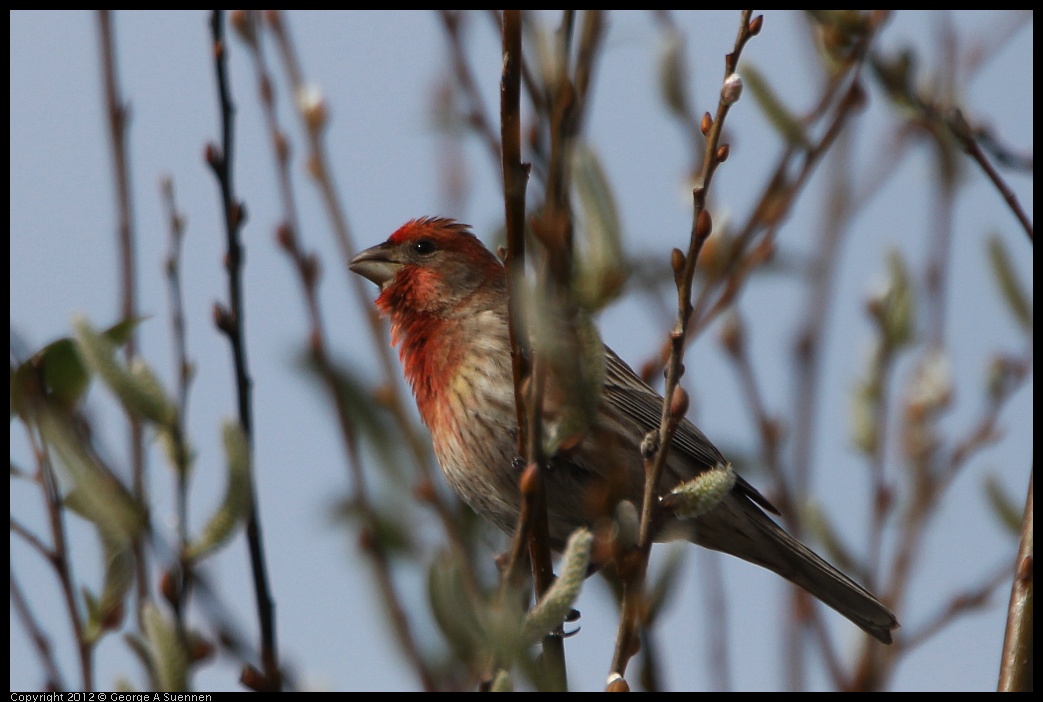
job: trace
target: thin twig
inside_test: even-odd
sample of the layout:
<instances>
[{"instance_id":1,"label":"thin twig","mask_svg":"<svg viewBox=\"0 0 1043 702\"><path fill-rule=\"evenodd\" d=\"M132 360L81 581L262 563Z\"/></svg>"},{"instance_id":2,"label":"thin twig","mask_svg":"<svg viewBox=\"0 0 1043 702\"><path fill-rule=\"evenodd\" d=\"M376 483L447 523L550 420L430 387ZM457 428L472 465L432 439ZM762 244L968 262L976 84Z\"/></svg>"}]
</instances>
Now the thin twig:
<instances>
[{"instance_id":1,"label":"thin twig","mask_svg":"<svg viewBox=\"0 0 1043 702\"><path fill-rule=\"evenodd\" d=\"M347 398L341 390L336 370L330 360L323 321L317 295L318 259L312 254L302 251L293 232L293 224L284 224L277 235L281 246L291 257L301 283L310 326L310 353L335 407L354 487L351 503L357 508L366 524L360 539L363 549L371 556L380 591L399 642L425 690L438 691L438 685L414 635L401 597L395 583L386 546L380 539L380 519L369 493L359 453L358 431L351 416Z\"/></svg>"},{"instance_id":2,"label":"thin twig","mask_svg":"<svg viewBox=\"0 0 1043 702\"><path fill-rule=\"evenodd\" d=\"M277 239L282 249L289 255L299 279L310 329L309 335L311 356L336 411L354 489L351 501L358 509L366 525L361 542L372 559L380 591L398 639L425 690L434 691L438 688L433 672L427 664L412 632L403 602L395 584L388 553L379 539L380 518L370 496L359 453L358 430L352 418L336 369L331 361L317 288L320 273L318 259L303 249L300 242L298 210L290 170L289 146L277 118L273 88L257 33L256 18L238 14L234 19L254 61L263 112L271 140L285 222L278 228ZM320 118L314 113L311 120L304 116L308 132L319 131L325 126ZM289 42L280 18L278 25L283 41Z\"/></svg>"},{"instance_id":3,"label":"thin twig","mask_svg":"<svg viewBox=\"0 0 1043 702\"><path fill-rule=\"evenodd\" d=\"M93 645L86 640L83 622L77 604L77 587L73 576L66 536L65 511L53 465L45 442L39 440L31 427L27 427L28 438L37 462L36 480L39 484L44 498L53 545L48 561L56 571L76 645L80 664L81 682L85 691L93 691Z\"/></svg>"},{"instance_id":4,"label":"thin twig","mask_svg":"<svg viewBox=\"0 0 1043 702\"><path fill-rule=\"evenodd\" d=\"M358 275L349 275L349 284L365 318L379 358L387 392L382 396L382 400L391 413L411 449L422 481L430 486L434 481L429 443L411 418L404 400L397 365L391 345L387 343L387 330L375 306L370 303L365 281ZM324 130L305 128L309 148L307 160L309 172L316 181L332 227L345 270L357 251L348 222L338 195L323 138ZM285 21L277 11L266 11L264 15L267 26L274 36L288 77L293 98L298 101L305 98L310 89L305 83L296 52ZM451 509L437 491L429 490L429 501L451 536L456 530L450 526L455 520Z\"/></svg>"},{"instance_id":5,"label":"thin twig","mask_svg":"<svg viewBox=\"0 0 1043 702\"><path fill-rule=\"evenodd\" d=\"M236 198L233 177L234 152L234 105L231 98L227 74L227 45L224 39L223 11L215 10L211 16L210 26L213 39L214 62L221 120L221 147L211 145L207 150L207 160L219 184L226 234L227 253L225 259L229 290L229 307L215 306L215 322L229 340L235 369L239 420L251 450L253 446L252 385L246 355L245 322L245 306L243 302L243 251L240 239L240 231L245 220L244 205ZM282 676L279 664L274 601L270 592L259 512L257 492L251 473L251 508L247 517L246 527L261 637L261 658L266 690L277 691L282 689Z\"/></svg>"},{"instance_id":6,"label":"thin twig","mask_svg":"<svg viewBox=\"0 0 1043 702\"><path fill-rule=\"evenodd\" d=\"M1022 524L1021 539L1015 565L1015 570L1008 609L1008 613L1001 659L998 689L1002 691L1031 691L1033 686L1034 650L1033 640L1034 562L1034 471L1030 471L1029 482Z\"/></svg>"},{"instance_id":7,"label":"thin twig","mask_svg":"<svg viewBox=\"0 0 1043 702\"><path fill-rule=\"evenodd\" d=\"M705 130L706 150L698 185L693 192L693 219L687 255L675 249L672 259L678 298L677 317L667 343L670 348L660 425L655 440L645 453L645 485L641 516L637 561L624 579L623 605L610 675L624 676L628 662L636 650L636 634L644 608L644 582L653 539L659 486L670 444L682 415L672 408L687 403L674 395L685 392L678 387L683 366L684 345L692 312L692 288L697 260L702 247L712 230L712 223L706 208L706 196L716 169L723 161L724 152L719 152L719 142L724 122L737 95L726 87L734 74L744 46L753 35L751 28L752 11L743 9L733 50L726 58L722 91L715 116Z\"/></svg>"},{"instance_id":8,"label":"thin twig","mask_svg":"<svg viewBox=\"0 0 1043 702\"><path fill-rule=\"evenodd\" d=\"M937 612L930 616L915 630L903 635L899 641L901 654L906 654L929 640L946 627L956 622L960 616L980 611L992 604L992 595L1004 585L1010 581L1011 571L1009 563L1005 562L1000 567L994 568L992 573L978 585L952 596Z\"/></svg>"},{"instance_id":9,"label":"thin twig","mask_svg":"<svg viewBox=\"0 0 1043 702\"><path fill-rule=\"evenodd\" d=\"M128 321L137 317L135 242L128 156L126 148L128 112L120 94L115 53L115 43L110 12L101 9L98 14L102 60L102 73L113 163L113 176L116 195L117 217L117 242L120 254L121 297L120 308L121 319ZM129 441L133 496L142 504L146 503L145 492L145 460L143 428L140 417L128 412L127 417L130 434ZM143 606L149 596L147 562L142 540L136 537L133 545L137 604L136 609L140 618ZM128 366L137 354L136 333L132 330L124 346L124 353Z\"/></svg>"},{"instance_id":10,"label":"thin twig","mask_svg":"<svg viewBox=\"0 0 1043 702\"><path fill-rule=\"evenodd\" d=\"M522 389L525 378L529 377L531 352L527 333L521 326L522 315L518 307L524 281L525 259L525 206L528 165L521 161L520 71L522 61L521 14L519 10L504 10L503 15L503 69L501 83L501 133L502 175L504 186L505 222L507 247L504 262L510 289L509 328L518 438L518 456L524 456L528 446L528 428ZM518 580L517 570L522 559L522 550L515 544L510 551L510 557L504 570L503 582L505 586ZM518 528L515 532L515 542L523 533L527 544L529 501L524 500Z\"/></svg>"},{"instance_id":11,"label":"thin twig","mask_svg":"<svg viewBox=\"0 0 1043 702\"><path fill-rule=\"evenodd\" d=\"M187 330L185 322L181 277L181 254L184 235L184 219L177 209L173 181L166 177L161 184L161 193L167 214L169 233L169 248L165 266L167 275L177 391L177 414L178 434L183 437L187 421L188 395L194 372L187 351ZM182 550L189 544L188 525L188 456L184 455L186 446L184 441L177 441L176 446L178 454L175 458L178 481L177 489L178 535Z\"/></svg>"},{"instance_id":12,"label":"thin twig","mask_svg":"<svg viewBox=\"0 0 1043 702\"><path fill-rule=\"evenodd\" d=\"M954 108L946 121L953 133L963 146L966 152L972 157L995 187L1015 216L1028 236L1030 242L1034 242L1033 225L1027 214L1022 207L1016 195L998 172L992 165L987 156L979 145L962 112L958 108Z\"/></svg>"},{"instance_id":13,"label":"thin twig","mask_svg":"<svg viewBox=\"0 0 1043 702\"><path fill-rule=\"evenodd\" d=\"M172 600L177 628L187 651L188 643L188 628L186 624L186 604L190 583L193 579L190 565L184 557L189 544L188 526L189 522L188 501L190 462L188 447L184 437L187 418L189 388L192 376L192 367L187 355L186 330L180 271L181 251L184 233L184 221L177 209L173 183L170 178L164 178L161 184L161 193L166 210L169 230L169 248L165 267L167 276L177 391L177 414L174 440L170 441L174 452L173 460L176 483L176 502L179 551L182 556L175 572L169 571L164 577L177 578Z\"/></svg>"},{"instance_id":14,"label":"thin twig","mask_svg":"<svg viewBox=\"0 0 1043 702\"><path fill-rule=\"evenodd\" d=\"M466 16L465 11L440 10L439 15L448 39L453 70L458 85L465 99L465 108L464 123L478 134L494 162L498 164L501 160L501 141L497 137L493 124L487 113L464 47L464 39L461 27ZM498 169L499 175L503 176L503 171Z\"/></svg>"},{"instance_id":15,"label":"thin twig","mask_svg":"<svg viewBox=\"0 0 1043 702\"><path fill-rule=\"evenodd\" d=\"M13 569L10 573L10 593L12 605L16 615L21 622L33 643L46 675L44 689L50 691L61 691L66 689L60 674L49 639L30 610L21 588L16 580Z\"/></svg>"}]
</instances>

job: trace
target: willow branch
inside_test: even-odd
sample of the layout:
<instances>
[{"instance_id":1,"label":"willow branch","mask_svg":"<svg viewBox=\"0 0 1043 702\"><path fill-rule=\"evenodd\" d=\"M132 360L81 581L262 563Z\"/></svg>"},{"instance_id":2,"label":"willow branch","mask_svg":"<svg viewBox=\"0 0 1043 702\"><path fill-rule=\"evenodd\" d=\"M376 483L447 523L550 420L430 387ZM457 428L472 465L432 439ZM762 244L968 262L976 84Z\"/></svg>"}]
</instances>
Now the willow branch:
<instances>
[{"instance_id":1,"label":"willow branch","mask_svg":"<svg viewBox=\"0 0 1043 702\"><path fill-rule=\"evenodd\" d=\"M353 418L336 369L331 359L317 288L320 276L319 261L313 253L305 251L301 243L298 210L290 169L289 146L276 114L273 85L268 72L257 33L256 17L237 13L233 21L252 56L258 81L261 104L272 147L284 220L277 232L277 242L290 258L300 282L309 328L309 345L310 357L334 407L352 481L353 491L351 502L358 510L365 525L359 541L373 563L379 591L387 609L394 633L425 690L433 691L438 689L434 676L424 658L411 628L402 599L395 584L389 554L378 536L381 529L379 515L371 497L359 453L359 431ZM325 111L321 101L300 106L305 125L314 143L325 126ZM278 25L284 52L290 50L288 36L280 18L270 19L270 24Z\"/></svg>"},{"instance_id":2,"label":"willow branch","mask_svg":"<svg viewBox=\"0 0 1043 702\"><path fill-rule=\"evenodd\" d=\"M117 220L117 239L120 261L121 295L120 312L122 320L133 320L137 315L136 268L135 245L127 141L128 110L122 99L119 87L111 13L101 9L98 14L102 61L102 74L113 164L113 176L116 194ZM142 504L146 503L145 492L145 461L143 428L140 418L128 411L127 418L130 431L129 443L131 462L133 496ZM138 615L149 596L147 566L144 546L140 538L136 538L133 545ZM128 365L137 354L136 333L132 331L123 347Z\"/></svg>"},{"instance_id":3,"label":"willow branch","mask_svg":"<svg viewBox=\"0 0 1043 702\"><path fill-rule=\"evenodd\" d=\"M724 79L715 117L705 116L702 123L706 146L699 184L693 191L693 217L687 255L676 249L671 257L678 298L676 322L667 342L670 349L666 370L664 398L658 431L648 436L642 447L645 461L645 486L642 506L637 560L623 577L624 589L623 606L609 679L624 676L628 662L636 651L636 635L644 607L644 583L657 519L658 491L670 444L687 405L687 395L679 385L683 369L684 346L692 310L692 288L697 260L702 247L712 230L712 221L706 209L706 195L717 167L727 158L727 147L719 144L725 120L741 89L735 72L741 52L749 39L759 31L762 21L759 17L751 23L752 10L743 10L733 51L726 56Z\"/></svg>"},{"instance_id":4,"label":"willow branch","mask_svg":"<svg viewBox=\"0 0 1043 702\"><path fill-rule=\"evenodd\" d=\"M243 303L243 250L240 240L240 232L245 219L243 204L237 199L234 186L234 105L231 98L227 74L227 47L224 37L223 11L216 10L211 14L210 26L213 39L214 64L221 119L221 146L210 145L207 150L207 161L219 184L226 236L225 266L228 275L229 307L215 305L215 323L230 343L235 371L239 421L252 451L253 446L252 385L246 355L245 322L245 307ZM247 517L246 529L261 637L261 655L265 689L276 691L282 689L282 677L279 664L276 634L275 607L268 580L257 493L251 473L251 508Z\"/></svg>"},{"instance_id":5,"label":"willow branch","mask_svg":"<svg viewBox=\"0 0 1043 702\"><path fill-rule=\"evenodd\" d=\"M1022 525L1021 541L1015 565L1015 571L1008 609L1008 615L1001 660L998 690L1003 691L1031 691L1033 687L1034 649L1033 643L1034 557L1034 538L1033 473L1030 473L1028 489Z\"/></svg>"}]
</instances>

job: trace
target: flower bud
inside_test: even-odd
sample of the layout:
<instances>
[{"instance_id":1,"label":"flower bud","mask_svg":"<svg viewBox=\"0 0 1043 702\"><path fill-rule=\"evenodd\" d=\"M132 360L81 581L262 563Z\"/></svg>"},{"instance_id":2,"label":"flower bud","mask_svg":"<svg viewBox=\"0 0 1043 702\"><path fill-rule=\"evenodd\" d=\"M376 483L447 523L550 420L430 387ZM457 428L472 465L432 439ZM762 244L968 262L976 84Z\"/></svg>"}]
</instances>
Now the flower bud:
<instances>
[{"instance_id":1,"label":"flower bud","mask_svg":"<svg viewBox=\"0 0 1043 702\"><path fill-rule=\"evenodd\" d=\"M650 460L653 458L659 447L659 437L658 430L652 430L647 433L641 443L640 448L642 457L646 460Z\"/></svg>"},{"instance_id":2,"label":"flower bud","mask_svg":"<svg viewBox=\"0 0 1043 702\"><path fill-rule=\"evenodd\" d=\"M693 479L678 486L670 494L675 501L674 506L676 517L683 519L690 519L698 517L711 511L735 486L736 476L730 464L723 464L703 472Z\"/></svg>"},{"instance_id":3,"label":"flower bud","mask_svg":"<svg viewBox=\"0 0 1043 702\"><path fill-rule=\"evenodd\" d=\"M310 131L315 132L321 131L328 119L326 104L323 96L319 88L313 85L305 85L298 89L296 97L297 106L303 117L306 125Z\"/></svg>"},{"instance_id":4,"label":"flower bud","mask_svg":"<svg viewBox=\"0 0 1043 702\"><path fill-rule=\"evenodd\" d=\"M686 262L686 258L683 252L677 248L671 250L671 266L674 274L675 280L679 280L684 270Z\"/></svg>"},{"instance_id":5,"label":"flower bud","mask_svg":"<svg viewBox=\"0 0 1043 702\"><path fill-rule=\"evenodd\" d=\"M736 73L731 73L725 80L721 92L721 101L730 106L737 102L741 95L743 86L743 82L740 76Z\"/></svg>"},{"instance_id":6,"label":"flower bud","mask_svg":"<svg viewBox=\"0 0 1043 702\"><path fill-rule=\"evenodd\" d=\"M230 24L237 34L240 39L250 47L256 46L257 38L255 18L251 12L247 10L233 10L229 16Z\"/></svg>"},{"instance_id":7,"label":"flower bud","mask_svg":"<svg viewBox=\"0 0 1043 702\"><path fill-rule=\"evenodd\" d=\"M684 418L689 406L689 396L685 389L678 385L674 387L671 397L669 408L669 415L673 420L678 421Z\"/></svg>"},{"instance_id":8,"label":"flower bud","mask_svg":"<svg viewBox=\"0 0 1043 702\"><path fill-rule=\"evenodd\" d=\"M704 209L699 212L696 227L696 237L699 239L704 240L709 236L712 231L712 219L708 211Z\"/></svg>"}]
</instances>

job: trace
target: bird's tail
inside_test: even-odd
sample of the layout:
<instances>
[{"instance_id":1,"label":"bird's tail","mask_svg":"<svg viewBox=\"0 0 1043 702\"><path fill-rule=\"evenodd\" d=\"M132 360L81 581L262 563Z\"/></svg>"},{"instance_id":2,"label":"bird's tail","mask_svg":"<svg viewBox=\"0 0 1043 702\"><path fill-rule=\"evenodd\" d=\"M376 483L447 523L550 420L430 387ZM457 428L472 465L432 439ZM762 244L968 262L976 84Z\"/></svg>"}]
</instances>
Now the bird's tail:
<instances>
[{"instance_id":1,"label":"bird's tail","mask_svg":"<svg viewBox=\"0 0 1043 702\"><path fill-rule=\"evenodd\" d=\"M894 614L872 594L787 533L745 497L733 493L707 514L696 520L696 529L691 539L702 546L724 552L768 569L799 586L847 618L879 641L888 644L892 642L892 631L900 626Z\"/></svg>"}]
</instances>

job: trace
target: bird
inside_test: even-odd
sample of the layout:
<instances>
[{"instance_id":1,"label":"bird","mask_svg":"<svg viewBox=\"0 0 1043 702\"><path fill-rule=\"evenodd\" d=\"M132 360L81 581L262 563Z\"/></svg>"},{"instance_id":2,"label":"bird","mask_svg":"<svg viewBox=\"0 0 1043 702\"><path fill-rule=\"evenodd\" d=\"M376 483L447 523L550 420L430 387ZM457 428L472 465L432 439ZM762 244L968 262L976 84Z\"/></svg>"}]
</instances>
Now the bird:
<instances>
[{"instance_id":1,"label":"bird","mask_svg":"<svg viewBox=\"0 0 1043 702\"><path fill-rule=\"evenodd\" d=\"M521 506L520 475L525 463L518 461L518 433L508 313L509 295L505 266L464 224L450 218L424 217L408 221L383 242L353 256L348 269L379 286L375 306L390 322L391 343L396 347L421 418L430 431L435 456L448 485L472 509L506 533L514 532ZM592 525L608 504L622 499L642 504L645 475L641 444L646 434L659 428L663 399L605 344L601 392L588 430L566 451L551 457L544 478L551 545L559 551L575 528ZM878 598L785 531L768 515L780 512L746 480L736 475L734 484L711 509L688 519L677 518L655 540L667 540L677 533L700 546L719 551L768 569L807 591L882 643L890 644L899 620ZM668 453L658 493L664 497L677 485L728 463L722 454L690 420L681 418Z\"/></svg>"}]
</instances>

